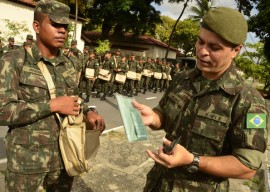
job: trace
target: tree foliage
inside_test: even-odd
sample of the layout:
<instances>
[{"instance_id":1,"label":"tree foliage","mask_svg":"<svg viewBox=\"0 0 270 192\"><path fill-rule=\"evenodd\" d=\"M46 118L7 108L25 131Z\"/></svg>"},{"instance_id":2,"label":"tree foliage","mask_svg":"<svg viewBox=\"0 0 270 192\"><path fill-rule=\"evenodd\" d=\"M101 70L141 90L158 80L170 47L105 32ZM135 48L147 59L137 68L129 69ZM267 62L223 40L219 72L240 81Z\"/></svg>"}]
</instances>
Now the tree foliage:
<instances>
[{"instance_id":1,"label":"tree foliage","mask_svg":"<svg viewBox=\"0 0 270 192\"><path fill-rule=\"evenodd\" d=\"M270 12L270 1L268 0L262 0L257 2L257 6L256 8L258 12L254 16L250 17L249 22L249 29L251 32L255 32L256 36L258 36L261 40L265 42L264 47L264 51L265 55L270 62L270 53L269 49L270 45L270 16L269 18Z\"/></svg>"},{"instance_id":2,"label":"tree foliage","mask_svg":"<svg viewBox=\"0 0 270 192\"><path fill-rule=\"evenodd\" d=\"M196 2L196 6L192 6L190 9L190 11L194 14L189 16L194 20L198 22L200 22L202 18L203 18L206 13L206 12L210 10L210 8L215 6L215 2L213 1L212 0L209 4L208 0L195 0Z\"/></svg>"},{"instance_id":3,"label":"tree foliage","mask_svg":"<svg viewBox=\"0 0 270 192\"><path fill-rule=\"evenodd\" d=\"M194 56L195 54L195 43L196 43L199 32L199 28L200 28L197 22L192 20L193 19L186 19L178 23L176 30L176 31L172 39L172 45L178 48L180 48L185 56Z\"/></svg>"},{"instance_id":4,"label":"tree foliage","mask_svg":"<svg viewBox=\"0 0 270 192\"><path fill-rule=\"evenodd\" d=\"M107 39L109 32L113 32L115 36L120 36L126 32L131 32L136 35L140 34L144 34L148 31L152 34L154 34L156 24L161 22L160 16L160 12L155 10L155 8L150 4L154 2L160 4L163 0L144 0L146 1L138 0L95 0L91 8L87 9L85 13L86 17L90 18L90 21L85 27L86 30L93 30L93 27L100 25L102 26L102 37Z\"/></svg>"},{"instance_id":5,"label":"tree foliage","mask_svg":"<svg viewBox=\"0 0 270 192\"><path fill-rule=\"evenodd\" d=\"M12 21L8 19L2 19L2 20L5 24L4 30L2 30L1 36L4 36L1 39L4 37L18 37L22 40L26 39L25 38L24 35L22 38L21 34L28 33L30 33L30 31L28 27L27 26L26 22L27 21L23 22Z\"/></svg>"},{"instance_id":6,"label":"tree foliage","mask_svg":"<svg viewBox=\"0 0 270 192\"><path fill-rule=\"evenodd\" d=\"M238 67L244 72L246 78L251 77L254 79L258 79L260 82L264 84L264 88L263 89L264 91L268 90L269 93L270 89L270 62L265 58L263 48L264 47L263 43L259 42L254 44L247 43L246 46L247 48L254 49L254 51L250 52L245 52L236 58L235 62Z\"/></svg>"}]
</instances>

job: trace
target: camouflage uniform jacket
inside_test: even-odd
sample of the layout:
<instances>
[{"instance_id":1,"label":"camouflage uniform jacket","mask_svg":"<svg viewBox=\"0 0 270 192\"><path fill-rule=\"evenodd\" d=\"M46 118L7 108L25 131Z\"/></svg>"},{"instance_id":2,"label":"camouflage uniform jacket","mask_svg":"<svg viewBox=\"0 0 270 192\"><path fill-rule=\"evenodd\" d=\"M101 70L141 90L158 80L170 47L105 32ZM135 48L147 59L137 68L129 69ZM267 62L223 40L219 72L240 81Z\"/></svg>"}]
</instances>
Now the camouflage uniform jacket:
<instances>
[{"instance_id":1,"label":"camouflage uniform jacket","mask_svg":"<svg viewBox=\"0 0 270 192\"><path fill-rule=\"evenodd\" d=\"M127 62L124 62L120 61L117 66L117 69L121 69L121 71L117 72L118 74L125 75L129 69L129 67Z\"/></svg>"},{"instance_id":2,"label":"camouflage uniform jacket","mask_svg":"<svg viewBox=\"0 0 270 192\"><path fill-rule=\"evenodd\" d=\"M95 71L94 76L97 77L98 75L99 64L97 59L93 59L89 58L86 63L85 68L88 68L96 70Z\"/></svg>"},{"instance_id":3,"label":"camouflage uniform jacket","mask_svg":"<svg viewBox=\"0 0 270 192\"><path fill-rule=\"evenodd\" d=\"M145 69L153 71L153 67L152 63L147 62L144 64L144 68L142 69Z\"/></svg>"},{"instance_id":4,"label":"camouflage uniform jacket","mask_svg":"<svg viewBox=\"0 0 270 192\"><path fill-rule=\"evenodd\" d=\"M136 72L137 71L137 67L138 63L136 60L131 61L133 60L129 60L128 63L130 72L131 71Z\"/></svg>"},{"instance_id":5,"label":"camouflage uniform jacket","mask_svg":"<svg viewBox=\"0 0 270 192\"><path fill-rule=\"evenodd\" d=\"M48 68L56 87L56 96L73 95L78 95L76 72L70 60L59 52L59 56L54 59L47 59L42 57L36 45L33 45L32 50L33 57L24 49L19 49L5 54L0 61L0 75L1 79L0 84L0 100L1 104L0 111L0 125L9 127L6 140L7 168L13 172L27 174L46 172L62 169L63 167L61 156L58 143L59 129L59 123L55 117L55 114L51 113L49 101L50 97L46 81L37 65L38 61L43 60Z\"/></svg>"},{"instance_id":6,"label":"camouflage uniform jacket","mask_svg":"<svg viewBox=\"0 0 270 192\"><path fill-rule=\"evenodd\" d=\"M264 114L268 115L265 101L256 89L247 86L241 77L237 74L235 65L232 65L219 80L209 81L205 87L201 82L202 77L200 71L196 69L185 71L177 75L155 109L161 112L164 117L162 127L166 132L166 138L173 140L181 135L181 139L180 144L184 146L188 151L193 152L206 156L214 156L233 155L241 161L246 166L256 170L260 167L262 155L266 148L267 129L257 128L253 129L247 128L247 114ZM192 173L187 172L184 168L180 167L169 169L156 163L152 170L148 173L145 191L155 191L164 192L174 191L197 192L228 191L229 184L227 179L212 176L202 172ZM259 159L257 163L254 159Z\"/></svg>"}]
</instances>

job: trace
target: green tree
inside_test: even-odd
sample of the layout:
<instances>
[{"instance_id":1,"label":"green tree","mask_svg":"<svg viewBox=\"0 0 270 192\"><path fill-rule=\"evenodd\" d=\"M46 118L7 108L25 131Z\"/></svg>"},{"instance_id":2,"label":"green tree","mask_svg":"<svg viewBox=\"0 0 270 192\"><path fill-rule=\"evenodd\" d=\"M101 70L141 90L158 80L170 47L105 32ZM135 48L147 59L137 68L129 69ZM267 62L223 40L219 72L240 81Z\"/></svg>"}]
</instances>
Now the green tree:
<instances>
[{"instance_id":1,"label":"green tree","mask_svg":"<svg viewBox=\"0 0 270 192\"><path fill-rule=\"evenodd\" d=\"M161 16L162 23L156 25L155 36L155 38L163 42L168 42L169 40L170 35L171 33L171 29L172 29L175 22L175 20L167 16Z\"/></svg>"},{"instance_id":2,"label":"green tree","mask_svg":"<svg viewBox=\"0 0 270 192\"><path fill-rule=\"evenodd\" d=\"M269 18L270 12L270 1L268 0L260 0L262 1L257 0L257 8L256 6L257 12L258 13L253 16L251 16L248 23L249 23L249 31L254 32L255 32L256 36L258 36L264 43L265 41L264 48L264 53L268 60L270 61L270 50L269 52L270 44L270 16Z\"/></svg>"},{"instance_id":3,"label":"green tree","mask_svg":"<svg viewBox=\"0 0 270 192\"><path fill-rule=\"evenodd\" d=\"M2 19L2 20L5 24L4 30L1 33L1 39L3 39L5 37L11 37L9 36L15 37L19 37L21 41L25 39L25 36L22 37L21 34L30 33L30 31L28 27L27 26L26 22L22 22L12 21L8 19Z\"/></svg>"},{"instance_id":4,"label":"green tree","mask_svg":"<svg viewBox=\"0 0 270 192\"><path fill-rule=\"evenodd\" d=\"M169 50L169 46L170 47L173 36L174 33L177 25L179 21L184 13L186 8L187 8L189 0L186 0L184 4L183 8L177 20L176 20L171 32L168 43L167 43L168 45L166 53L165 58L167 58ZM169 2L176 3L182 2L185 0L169 0Z\"/></svg>"},{"instance_id":5,"label":"green tree","mask_svg":"<svg viewBox=\"0 0 270 192\"><path fill-rule=\"evenodd\" d=\"M209 2L208 0L195 0L196 2L196 6L192 6L190 9L191 12L195 14L189 16L194 20L198 22L200 22L202 18L203 18L206 13L206 12L210 10L210 8L215 6L215 2L213 1Z\"/></svg>"},{"instance_id":6,"label":"green tree","mask_svg":"<svg viewBox=\"0 0 270 192\"><path fill-rule=\"evenodd\" d=\"M236 66L237 66L244 72L245 76L245 78L252 77L254 81L256 79L260 81L260 82L264 84L263 91L270 91L270 63L266 58L264 55L263 47L264 47L263 43L259 42L254 44L247 43L246 46L248 48L254 50L254 51L245 52L237 57L235 60Z\"/></svg>"},{"instance_id":7,"label":"green tree","mask_svg":"<svg viewBox=\"0 0 270 192\"><path fill-rule=\"evenodd\" d=\"M152 2L160 4L163 0L149 0L145 1L139 0L94 0L92 7L85 12L86 17L90 17L90 22L84 26L84 29L89 30L94 30L93 26L102 25L102 36L105 40L108 36L109 32L113 32L115 36L120 36L127 32L131 32L135 34L135 35L144 34L148 31L149 33L154 34L156 24L161 22L160 16L160 12L155 10L155 9L151 4Z\"/></svg>"},{"instance_id":8,"label":"green tree","mask_svg":"<svg viewBox=\"0 0 270 192\"><path fill-rule=\"evenodd\" d=\"M197 22L192 20L193 19L186 19L182 21L177 25L175 34L174 35L172 41L172 45L175 47L180 48L185 56L194 56L195 54L195 43L196 43L199 32L199 28L200 28Z\"/></svg>"},{"instance_id":9,"label":"green tree","mask_svg":"<svg viewBox=\"0 0 270 192\"><path fill-rule=\"evenodd\" d=\"M98 45L95 49L96 52L101 55L105 53L105 51L110 50L110 43L108 39L104 40L99 40L97 41Z\"/></svg>"}]
</instances>

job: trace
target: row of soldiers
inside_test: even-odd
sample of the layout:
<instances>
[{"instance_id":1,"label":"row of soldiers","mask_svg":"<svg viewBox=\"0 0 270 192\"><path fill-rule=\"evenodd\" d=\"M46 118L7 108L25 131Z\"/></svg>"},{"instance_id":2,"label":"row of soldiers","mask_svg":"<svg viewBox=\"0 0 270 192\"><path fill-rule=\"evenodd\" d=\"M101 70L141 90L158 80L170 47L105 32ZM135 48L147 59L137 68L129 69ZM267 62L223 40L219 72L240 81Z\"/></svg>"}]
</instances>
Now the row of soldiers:
<instances>
[{"instance_id":1,"label":"row of soldiers","mask_svg":"<svg viewBox=\"0 0 270 192\"><path fill-rule=\"evenodd\" d=\"M126 95L130 97L138 95L138 93L146 94L146 91L153 91L155 94L158 90L161 92L165 90L168 86L173 74L180 72L180 67L177 63L172 72L171 63L166 62L166 60L157 58L155 59L149 58L145 59L141 57L138 60L132 52L130 55L123 54L119 48L114 55L110 50L105 52L103 56L99 55L94 51L90 50L87 45L81 53L76 47L76 41L72 41L70 48L65 48L62 52L66 55L74 62L74 66L78 73L78 84L80 92L80 96L82 97L84 92L86 95L85 102L88 102L93 91L98 92L93 96L101 99L99 100L105 100L107 96L112 96L115 92Z\"/></svg>"},{"instance_id":2,"label":"row of soldiers","mask_svg":"<svg viewBox=\"0 0 270 192\"><path fill-rule=\"evenodd\" d=\"M0 38L0 58L1 58L3 54L7 52L21 47L22 46L15 45L15 38L13 37L9 37L8 39L8 43L5 45L4 46L2 42ZM23 44L22 47L26 48L26 49L32 45L34 41L33 36L29 34L26 37L26 39Z\"/></svg>"},{"instance_id":3,"label":"row of soldiers","mask_svg":"<svg viewBox=\"0 0 270 192\"><path fill-rule=\"evenodd\" d=\"M138 57L138 60L132 52L130 55L123 54L119 48L114 55L110 50L106 51L103 56L98 54L87 46L85 46L83 52L78 49L76 40L71 40L71 47L63 47L63 54L67 56L71 60L77 72L80 95L82 97L84 92L86 95L85 102L89 102L89 98L94 90L98 93L94 96L103 100L105 100L107 96L113 96L113 94L117 92L126 95L130 97L138 95L138 93L146 94L146 91L153 91L155 94L158 90L161 92L167 88L173 75L181 71L181 68L179 64L175 64L172 71L172 65L164 59L158 59ZM8 44L0 47L0 56L6 52L21 47L21 46L14 46L14 37L8 37ZM32 35L27 35L23 47L26 49L32 45L34 41Z\"/></svg>"}]
</instances>

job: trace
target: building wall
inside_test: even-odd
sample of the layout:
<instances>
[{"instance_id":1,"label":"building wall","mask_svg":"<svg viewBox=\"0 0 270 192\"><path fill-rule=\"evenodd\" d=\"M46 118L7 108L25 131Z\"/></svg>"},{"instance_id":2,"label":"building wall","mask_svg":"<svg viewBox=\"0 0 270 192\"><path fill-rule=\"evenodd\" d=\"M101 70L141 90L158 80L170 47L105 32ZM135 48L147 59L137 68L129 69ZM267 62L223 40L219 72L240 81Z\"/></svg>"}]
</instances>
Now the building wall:
<instances>
[{"instance_id":1,"label":"building wall","mask_svg":"<svg viewBox=\"0 0 270 192\"><path fill-rule=\"evenodd\" d=\"M26 39L26 35L29 34L33 35L33 36L35 40L35 33L32 26L33 18L33 14L34 8L23 5L17 4L19 3L12 2L5 0L0 0L0 36L5 44L7 43L8 36L7 31L8 33L8 29L5 29L5 24L4 19L7 19L11 21L15 21L26 25L29 31L27 32L22 32L14 37L15 39L15 44L21 45L25 40ZM77 47L81 50L83 49L84 45L84 41L81 40L81 38L82 22L78 21L77 27L76 40L78 41L78 45ZM74 20L71 20L74 26Z\"/></svg>"},{"instance_id":2,"label":"building wall","mask_svg":"<svg viewBox=\"0 0 270 192\"><path fill-rule=\"evenodd\" d=\"M156 45L138 44L134 43L128 43L124 42L126 43L117 43L117 45L130 47L134 47L139 49L142 48L147 50L138 51L128 50L126 50L122 49L122 52L128 55L132 54L131 53L131 51L134 55L142 57L146 57L157 58L157 57L161 58L165 58L166 53L167 49L168 48L158 46ZM167 58L171 58L175 59L176 57L176 51L172 50L169 50ZM112 52L114 52L117 50L112 49Z\"/></svg>"}]
</instances>

